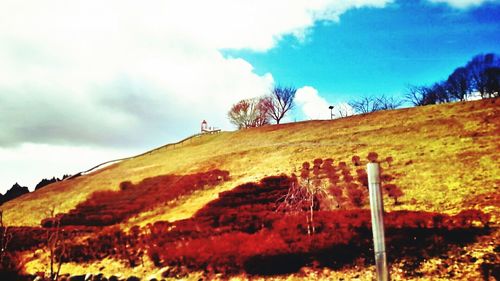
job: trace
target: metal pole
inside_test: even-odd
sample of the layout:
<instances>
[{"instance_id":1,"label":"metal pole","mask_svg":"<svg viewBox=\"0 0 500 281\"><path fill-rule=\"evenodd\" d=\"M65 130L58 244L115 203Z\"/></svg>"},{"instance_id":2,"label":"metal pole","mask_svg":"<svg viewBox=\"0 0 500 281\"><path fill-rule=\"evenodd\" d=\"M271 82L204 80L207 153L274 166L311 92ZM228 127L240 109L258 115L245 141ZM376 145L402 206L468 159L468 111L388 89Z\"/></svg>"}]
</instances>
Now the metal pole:
<instances>
[{"instance_id":1,"label":"metal pole","mask_svg":"<svg viewBox=\"0 0 500 281\"><path fill-rule=\"evenodd\" d=\"M368 163L367 169L369 188L370 205L372 222L372 226L374 245L375 260L376 264L377 278L378 281L385 281L389 280L385 244L383 218L383 200L380 188L379 165L378 163Z\"/></svg>"}]
</instances>

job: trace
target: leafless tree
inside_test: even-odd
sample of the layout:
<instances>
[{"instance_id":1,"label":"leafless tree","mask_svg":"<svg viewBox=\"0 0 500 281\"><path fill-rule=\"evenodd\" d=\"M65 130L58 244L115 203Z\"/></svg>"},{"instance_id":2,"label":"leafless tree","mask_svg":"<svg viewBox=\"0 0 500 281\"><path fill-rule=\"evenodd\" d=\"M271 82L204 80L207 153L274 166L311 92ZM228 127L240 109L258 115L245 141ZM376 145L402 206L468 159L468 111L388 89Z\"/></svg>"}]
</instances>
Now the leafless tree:
<instances>
[{"instance_id":1,"label":"leafless tree","mask_svg":"<svg viewBox=\"0 0 500 281\"><path fill-rule=\"evenodd\" d=\"M409 85L408 87L407 85L407 90L405 95L405 99L410 102L415 106L422 106L431 104L435 104L438 102L438 98L436 94L431 88L422 86L417 86Z\"/></svg>"},{"instance_id":2,"label":"leafless tree","mask_svg":"<svg viewBox=\"0 0 500 281\"><path fill-rule=\"evenodd\" d=\"M256 98L252 99L246 99L234 104L228 113L228 117L231 123L235 125L240 129L244 128L257 127L269 124L269 119L267 113L267 106L265 106L265 98Z\"/></svg>"},{"instance_id":3,"label":"leafless tree","mask_svg":"<svg viewBox=\"0 0 500 281\"><path fill-rule=\"evenodd\" d=\"M467 69L464 67L459 67L448 77L447 82L448 90L450 97L462 101L467 100L467 97L471 94L472 90L472 86L469 80L468 75Z\"/></svg>"},{"instance_id":4,"label":"leafless tree","mask_svg":"<svg viewBox=\"0 0 500 281\"><path fill-rule=\"evenodd\" d=\"M500 67L491 67L485 70L486 82L486 87L485 87L487 94L488 97L500 97Z\"/></svg>"},{"instance_id":5,"label":"leafless tree","mask_svg":"<svg viewBox=\"0 0 500 281\"><path fill-rule=\"evenodd\" d=\"M309 163L304 163L302 168L300 177L298 177L294 174L292 174L292 178L291 185L287 193L278 200L277 212L296 213L307 212L306 218L308 235L312 235L315 233L314 218L314 211L320 209L320 202L328 202L326 205L332 204L332 197L327 190L327 186L323 180L319 166L314 167L310 170Z\"/></svg>"},{"instance_id":6,"label":"leafless tree","mask_svg":"<svg viewBox=\"0 0 500 281\"><path fill-rule=\"evenodd\" d=\"M336 106L338 115L341 117L345 117L353 115L353 111L352 107L349 104L345 103L341 103Z\"/></svg>"},{"instance_id":7,"label":"leafless tree","mask_svg":"<svg viewBox=\"0 0 500 281\"><path fill-rule=\"evenodd\" d=\"M283 197L278 200L280 202L277 208L278 212L282 211L288 213L298 213L306 211L307 213L306 218L308 235L311 235L315 233L314 218L314 211L318 204L318 197L322 196L326 196L326 191L318 185L313 184L309 179L302 179L300 180L294 180L287 193Z\"/></svg>"},{"instance_id":8,"label":"leafless tree","mask_svg":"<svg viewBox=\"0 0 500 281\"><path fill-rule=\"evenodd\" d=\"M401 106L403 102L399 99L394 97L389 97L384 95L380 95L382 96L376 97L376 101L378 105L378 110L386 110L395 109Z\"/></svg>"},{"instance_id":9,"label":"leafless tree","mask_svg":"<svg viewBox=\"0 0 500 281\"><path fill-rule=\"evenodd\" d=\"M58 280L60 272L66 253L67 249L66 245L61 228L61 221L59 217L55 215L55 209L53 206L50 210L50 216L52 223L51 227L47 231L47 248L49 252L49 266L50 274L49 276L50 280Z\"/></svg>"},{"instance_id":10,"label":"leafless tree","mask_svg":"<svg viewBox=\"0 0 500 281\"><path fill-rule=\"evenodd\" d=\"M434 83L430 90L431 95L436 97L436 102L439 103L447 103L452 101L453 99L450 94L449 89L449 87L447 81L443 81L435 83Z\"/></svg>"},{"instance_id":11,"label":"leafless tree","mask_svg":"<svg viewBox=\"0 0 500 281\"><path fill-rule=\"evenodd\" d=\"M499 89L491 89L492 81L496 81L500 84L500 63L500 58L498 55L491 53L487 54L481 54L474 57L471 61L467 63L466 68L469 75L469 79L472 86L475 90L479 92L482 98L485 98L498 96Z\"/></svg>"},{"instance_id":12,"label":"leafless tree","mask_svg":"<svg viewBox=\"0 0 500 281\"><path fill-rule=\"evenodd\" d=\"M255 100L256 104L256 111L252 122L251 123L251 127L258 127L270 124L270 121L268 113L268 109L266 105L266 98L259 98Z\"/></svg>"},{"instance_id":13,"label":"leafless tree","mask_svg":"<svg viewBox=\"0 0 500 281\"><path fill-rule=\"evenodd\" d=\"M381 110L379 102L377 98L371 97L363 97L356 100L353 100L347 103L353 108L353 110L357 113L361 113L361 114L373 112L380 110Z\"/></svg>"},{"instance_id":14,"label":"leafless tree","mask_svg":"<svg viewBox=\"0 0 500 281\"><path fill-rule=\"evenodd\" d=\"M264 101L264 105L266 109L267 115L278 124L279 124L288 111L293 108L293 103L297 89L293 87L285 87L277 86L273 88L270 96L266 97Z\"/></svg>"}]
</instances>

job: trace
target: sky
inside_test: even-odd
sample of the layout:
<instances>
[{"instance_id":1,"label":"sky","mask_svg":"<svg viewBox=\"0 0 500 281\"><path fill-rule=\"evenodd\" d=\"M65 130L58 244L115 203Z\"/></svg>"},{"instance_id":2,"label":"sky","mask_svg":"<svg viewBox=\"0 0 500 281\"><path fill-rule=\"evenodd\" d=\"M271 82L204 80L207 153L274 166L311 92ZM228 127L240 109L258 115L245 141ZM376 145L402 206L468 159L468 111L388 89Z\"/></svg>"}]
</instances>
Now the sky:
<instances>
[{"instance_id":1,"label":"sky","mask_svg":"<svg viewBox=\"0 0 500 281\"><path fill-rule=\"evenodd\" d=\"M44 1L0 0L0 192L4 192L16 182L32 189L43 178L72 174L108 160L137 154L198 132L202 119L224 130L235 130L226 118L230 106L242 99L266 95L274 85L295 86L297 90L295 109L287 116L287 122L330 118L329 105L349 111L348 101L365 96L382 95L402 97L407 85L428 85L446 78L455 68L463 65L476 54L491 52L500 53L500 2L493 0L425 0L415 1L379 0L253 0L181 1L159 0L142 1L120 0L101 1L51 0Z\"/></svg>"}]
</instances>

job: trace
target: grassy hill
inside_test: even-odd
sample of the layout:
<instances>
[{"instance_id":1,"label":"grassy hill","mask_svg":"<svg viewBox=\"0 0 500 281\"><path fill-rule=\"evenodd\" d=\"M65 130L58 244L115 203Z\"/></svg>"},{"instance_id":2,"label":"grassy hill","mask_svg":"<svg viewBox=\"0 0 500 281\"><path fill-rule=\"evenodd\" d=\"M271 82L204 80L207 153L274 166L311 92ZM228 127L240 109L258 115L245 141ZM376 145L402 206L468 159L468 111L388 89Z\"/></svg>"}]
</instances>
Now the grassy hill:
<instances>
[{"instance_id":1,"label":"grassy hill","mask_svg":"<svg viewBox=\"0 0 500 281\"><path fill-rule=\"evenodd\" d=\"M500 99L490 99L470 102L446 104L379 112L326 121L309 121L263 127L196 137L174 146L166 146L137 157L114 164L90 174L53 184L4 204L4 224L11 226L27 226L38 227L43 219L48 217L53 208L58 213L68 213L97 192L110 191L120 192L120 183L131 181L130 186L140 189L145 179L168 175L175 175L180 178L171 179L174 183L182 180L182 176L203 173L216 169L229 172L230 177L223 182L193 189L188 192L178 191L175 195L162 197L154 204L138 209L136 213L117 224L124 231L135 225L142 226L159 221L173 222L190 218L209 203L217 199L220 193L231 190L241 184L258 181L267 176L296 173L303 162L319 158L332 158L336 163L344 161L351 164L351 156L358 155L364 159L369 152L376 152L383 158L391 156L394 160L390 168L394 181L404 192L399 205L386 201L386 211L409 210L433 211L452 215L469 208L478 209L490 214L494 228L498 226L498 211L500 204L498 189L500 185ZM27 266L30 271L39 270L43 263L34 258ZM498 244L497 234L491 234L485 243L493 247ZM93 265L68 265L67 270L81 271ZM111 273L115 261L106 260L106 267Z\"/></svg>"}]
</instances>

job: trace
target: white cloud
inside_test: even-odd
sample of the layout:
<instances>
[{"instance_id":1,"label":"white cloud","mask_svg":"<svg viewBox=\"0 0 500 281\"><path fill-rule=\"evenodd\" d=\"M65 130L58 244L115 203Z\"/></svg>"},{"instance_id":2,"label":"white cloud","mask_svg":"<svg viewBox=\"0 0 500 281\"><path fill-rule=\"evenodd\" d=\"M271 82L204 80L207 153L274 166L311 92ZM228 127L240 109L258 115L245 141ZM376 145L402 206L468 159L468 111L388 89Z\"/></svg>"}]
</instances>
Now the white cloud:
<instances>
[{"instance_id":1,"label":"white cloud","mask_svg":"<svg viewBox=\"0 0 500 281\"><path fill-rule=\"evenodd\" d=\"M14 148L24 143L47 144L58 146L76 145L108 147L150 147L162 144L196 132L202 119L207 119L212 126L233 129L225 117L229 106L241 99L265 94L274 83L272 74L259 75L253 72L253 66L241 59L224 57L219 50L226 49L246 49L263 52L273 48L284 35L292 35L302 40L317 21L337 21L342 13L350 9L364 7L382 7L393 0L360 0L352 1L330 0L267 0L245 1L228 0L204 1L185 0L181 1L153 0L145 2L128 0L99 1L95 0L82 1L50 0L45 1L3 0L0 4L0 146ZM13 181L22 176L19 171L8 178ZM0 168L7 164L1 161Z\"/></svg>"},{"instance_id":2,"label":"white cloud","mask_svg":"<svg viewBox=\"0 0 500 281\"><path fill-rule=\"evenodd\" d=\"M355 113L354 109L347 103L345 102L341 102L337 104L335 104L334 113L337 118L351 116L355 114Z\"/></svg>"},{"instance_id":3,"label":"white cloud","mask_svg":"<svg viewBox=\"0 0 500 281\"><path fill-rule=\"evenodd\" d=\"M307 120L326 120L331 118L331 113L333 111L333 119L337 118L349 116L355 114L351 106L344 102L336 103L330 103L325 99L319 95L318 91L313 87L309 86L305 86L298 89L296 93L295 101L299 109ZM334 107L332 111L328 107L332 104Z\"/></svg>"},{"instance_id":4,"label":"white cloud","mask_svg":"<svg viewBox=\"0 0 500 281\"><path fill-rule=\"evenodd\" d=\"M13 149L0 148L0 162L3 166L0 170L0 190L3 193L16 182L24 186L29 186L31 191L42 178L61 177L65 174L71 173L72 174L86 170L100 163L110 160L131 156L140 152L131 150L126 151L106 148L100 148L85 146L59 146L43 144L25 143ZM19 171L30 171L30 173L18 179L13 179L11 175L19 175Z\"/></svg>"},{"instance_id":5,"label":"white cloud","mask_svg":"<svg viewBox=\"0 0 500 281\"><path fill-rule=\"evenodd\" d=\"M322 97L318 95L318 91L314 88L310 86L305 86L298 89L296 93L295 102L300 108L306 119L312 120L325 119L331 119L329 107L331 105Z\"/></svg>"},{"instance_id":6,"label":"white cloud","mask_svg":"<svg viewBox=\"0 0 500 281\"><path fill-rule=\"evenodd\" d=\"M488 2L494 3L498 3L500 1L496 0L428 0L429 2L434 3L442 3L447 4L452 7L454 8L461 9L465 9L479 6Z\"/></svg>"},{"instance_id":7,"label":"white cloud","mask_svg":"<svg viewBox=\"0 0 500 281\"><path fill-rule=\"evenodd\" d=\"M154 144L163 143L165 138L192 133L200 119L209 119L214 124L226 129L231 129L225 114L230 105L240 99L265 94L273 82L271 73L261 76L254 73L252 66L243 60L223 57L218 50L229 48L265 51L273 47L282 36L292 34L300 38L319 20L335 21L347 9L363 7L382 7L391 0L326 1L290 0L270 1L239 1L229 0L207 1L165 1L155 0L144 3L137 1L33 1L7 0L0 3L0 112L4 120L0 136L0 146L17 145L24 142L47 143L88 143L106 145L136 145L140 143ZM155 137L159 140L155 142L149 141Z\"/></svg>"}]
</instances>

